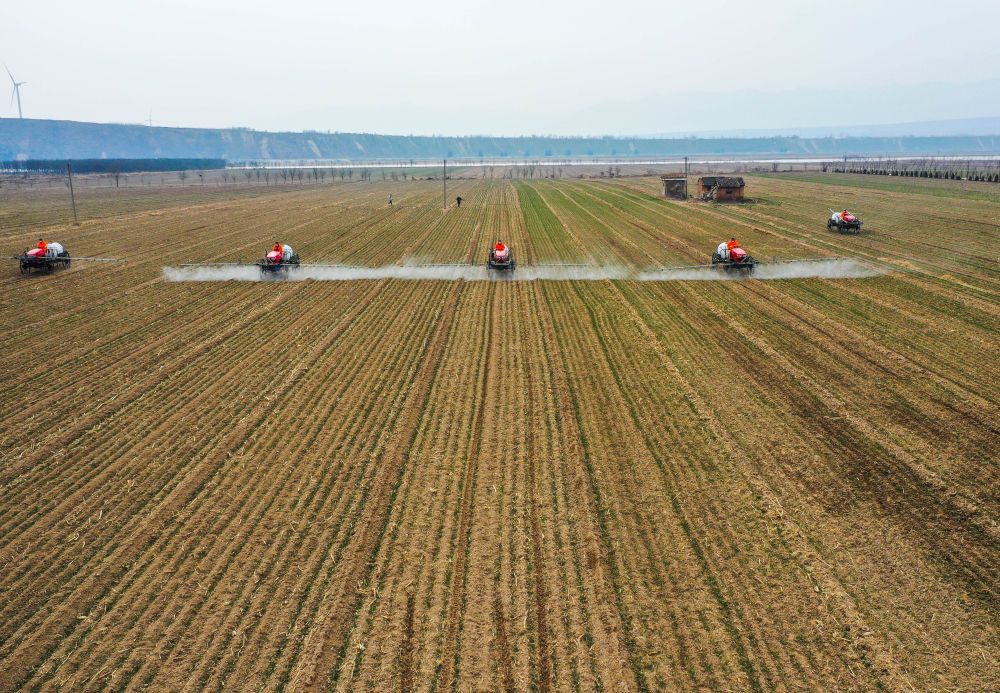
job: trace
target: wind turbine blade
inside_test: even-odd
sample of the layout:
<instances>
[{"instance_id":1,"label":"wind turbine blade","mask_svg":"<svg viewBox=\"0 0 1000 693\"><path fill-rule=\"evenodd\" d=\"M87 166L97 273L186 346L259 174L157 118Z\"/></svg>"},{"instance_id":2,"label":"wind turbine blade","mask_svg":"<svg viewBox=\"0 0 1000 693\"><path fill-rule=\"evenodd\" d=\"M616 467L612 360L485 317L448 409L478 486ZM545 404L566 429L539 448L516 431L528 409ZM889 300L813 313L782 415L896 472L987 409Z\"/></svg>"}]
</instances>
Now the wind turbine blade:
<instances>
[{"instance_id":1,"label":"wind turbine blade","mask_svg":"<svg viewBox=\"0 0 1000 693\"><path fill-rule=\"evenodd\" d=\"M12 74L6 64L4 64L5 69L10 77L12 81L16 83L14 79Z\"/></svg>"},{"instance_id":2,"label":"wind turbine blade","mask_svg":"<svg viewBox=\"0 0 1000 693\"><path fill-rule=\"evenodd\" d=\"M14 101L16 91L16 87L13 91L12 89L12 95L11 99L10 106L12 106Z\"/></svg>"}]
</instances>

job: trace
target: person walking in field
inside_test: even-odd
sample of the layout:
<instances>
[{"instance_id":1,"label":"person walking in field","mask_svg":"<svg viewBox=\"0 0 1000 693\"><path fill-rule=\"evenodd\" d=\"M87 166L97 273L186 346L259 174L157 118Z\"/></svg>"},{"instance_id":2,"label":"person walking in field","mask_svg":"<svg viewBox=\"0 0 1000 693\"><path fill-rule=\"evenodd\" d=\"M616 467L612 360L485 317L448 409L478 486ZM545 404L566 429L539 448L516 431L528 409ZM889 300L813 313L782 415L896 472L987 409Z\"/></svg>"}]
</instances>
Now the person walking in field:
<instances>
[{"instance_id":1,"label":"person walking in field","mask_svg":"<svg viewBox=\"0 0 1000 693\"><path fill-rule=\"evenodd\" d=\"M393 204L393 197L391 193L388 196L388 202L389 206L392 206Z\"/></svg>"},{"instance_id":2,"label":"person walking in field","mask_svg":"<svg viewBox=\"0 0 1000 693\"><path fill-rule=\"evenodd\" d=\"M456 198L457 206L457 207L461 207L463 197L459 196Z\"/></svg>"}]
</instances>

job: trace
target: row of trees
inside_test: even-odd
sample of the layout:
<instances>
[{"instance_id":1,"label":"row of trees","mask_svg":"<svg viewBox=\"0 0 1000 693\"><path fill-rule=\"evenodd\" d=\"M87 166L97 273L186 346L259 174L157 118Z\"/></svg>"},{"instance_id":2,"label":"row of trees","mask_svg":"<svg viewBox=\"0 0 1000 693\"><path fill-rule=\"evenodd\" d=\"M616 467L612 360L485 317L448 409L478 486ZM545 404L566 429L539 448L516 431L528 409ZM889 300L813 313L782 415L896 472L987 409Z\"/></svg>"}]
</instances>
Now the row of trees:
<instances>
[{"instance_id":1,"label":"row of trees","mask_svg":"<svg viewBox=\"0 0 1000 693\"><path fill-rule=\"evenodd\" d=\"M234 184L244 178L248 184L254 182L261 184L281 183L324 183L328 176L333 182L338 178L342 181L353 181L355 177L355 170L351 168L341 168L333 169L324 167L266 168L225 169L220 174L223 184ZM379 172L381 180L406 180L417 177L406 171L388 170L380 167ZM363 168L357 172L359 181L370 181L374 178L372 169Z\"/></svg>"},{"instance_id":2,"label":"row of trees","mask_svg":"<svg viewBox=\"0 0 1000 693\"><path fill-rule=\"evenodd\" d=\"M975 169L967 170L928 168L906 168L900 169L871 167L837 166L831 170L836 173L847 173L875 175L959 180L1000 183L1000 171L979 170Z\"/></svg>"}]
</instances>

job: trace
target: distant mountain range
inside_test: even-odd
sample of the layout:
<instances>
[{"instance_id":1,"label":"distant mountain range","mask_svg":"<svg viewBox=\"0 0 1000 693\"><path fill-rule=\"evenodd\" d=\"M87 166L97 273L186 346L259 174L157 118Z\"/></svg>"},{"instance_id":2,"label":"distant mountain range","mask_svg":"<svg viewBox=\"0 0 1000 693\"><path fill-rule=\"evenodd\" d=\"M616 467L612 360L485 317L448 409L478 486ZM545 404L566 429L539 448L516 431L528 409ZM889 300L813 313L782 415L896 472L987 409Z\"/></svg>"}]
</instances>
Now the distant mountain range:
<instances>
[{"instance_id":1,"label":"distant mountain range","mask_svg":"<svg viewBox=\"0 0 1000 693\"><path fill-rule=\"evenodd\" d=\"M1000 153L1000 118L981 118L961 121L847 128L847 136L836 135L835 128L810 128L798 136L760 131L728 132L720 136L676 137L579 137L403 136L354 133L270 132L241 129L178 128L29 119L0 119L0 161L35 159L142 158L220 158L232 161L281 160L332 160L351 161L476 158L540 159L606 157L666 157L696 155L721 155L842 156L846 154L899 154ZM951 136L948 124L964 123L971 133Z\"/></svg>"},{"instance_id":2,"label":"distant mountain range","mask_svg":"<svg viewBox=\"0 0 1000 693\"><path fill-rule=\"evenodd\" d=\"M703 138L732 137L750 138L771 137L801 137L812 138L835 137L941 137L968 136L987 136L1000 134L1000 116L975 118L848 126L830 126L770 129L716 130L686 132L657 133L645 136L656 138L698 137Z\"/></svg>"}]
</instances>

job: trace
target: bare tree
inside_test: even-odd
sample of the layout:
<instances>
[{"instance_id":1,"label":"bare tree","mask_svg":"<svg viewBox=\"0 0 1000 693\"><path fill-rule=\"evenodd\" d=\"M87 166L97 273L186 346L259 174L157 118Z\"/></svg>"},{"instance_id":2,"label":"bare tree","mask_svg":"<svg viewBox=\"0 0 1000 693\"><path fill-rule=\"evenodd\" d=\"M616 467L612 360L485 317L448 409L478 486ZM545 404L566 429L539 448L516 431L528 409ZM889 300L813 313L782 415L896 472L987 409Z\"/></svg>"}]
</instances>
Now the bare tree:
<instances>
[{"instance_id":1,"label":"bare tree","mask_svg":"<svg viewBox=\"0 0 1000 693\"><path fill-rule=\"evenodd\" d=\"M183 171L178 172L178 177L182 186L185 184L185 181L187 177L187 172L182 170Z\"/></svg>"}]
</instances>

